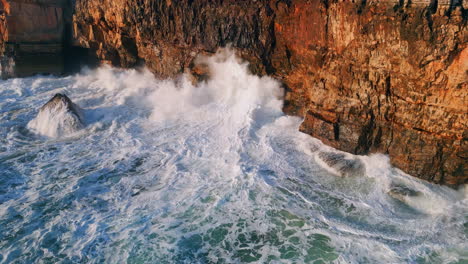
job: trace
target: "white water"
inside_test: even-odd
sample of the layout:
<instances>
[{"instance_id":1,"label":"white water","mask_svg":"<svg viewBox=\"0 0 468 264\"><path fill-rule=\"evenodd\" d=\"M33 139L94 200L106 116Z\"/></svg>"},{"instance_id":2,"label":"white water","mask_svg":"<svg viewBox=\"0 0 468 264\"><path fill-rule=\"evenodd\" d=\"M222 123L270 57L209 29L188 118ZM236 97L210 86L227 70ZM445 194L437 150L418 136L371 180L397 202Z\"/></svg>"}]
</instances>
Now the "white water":
<instances>
[{"instance_id":1,"label":"white water","mask_svg":"<svg viewBox=\"0 0 468 264\"><path fill-rule=\"evenodd\" d=\"M0 81L0 263L242 263L246 262L265 263L330 263L466 263L468 259L468 203L466 187L457 191L417 180L391 167L386 156L346 157L364 164L362 174L345 177L338 176L342 165L328 166L322 161L323 152L336 152L314 138L298 132L299 118L286 116L281 112L282 90L277 82L267 77L261 78L248 74L246 64L239 64L231 54L225 53L207 60L214 75L211 81L194 86L182 76L174 80L157 80L146 70L121 70L105 67L68 77L38 77ZM36 134L26 128L27 124L36 117L37 110L56 93L64 93L84 109L87 126L79 131L45 137ZM393 184L400 184L419 192L419 196L396 199L387 194Z\"/></svg>"},{"instance_id":2,"label":"white water","mask_svg":"<svg viewBox=\"0 0 468 264\"><path fill-rule=\"evenodd\" d=\"M68 106L65 100L56 100L57 103L47 104L47 106L40 109L36 117L28 123L27 128L33 132L45 136L55 138L65 136L77 132L84 127L84 125L81 120L85 119L82 112L78 107ZM76 112L73 112L69 107L73 107Z\"/></svg>"}]
</instances>

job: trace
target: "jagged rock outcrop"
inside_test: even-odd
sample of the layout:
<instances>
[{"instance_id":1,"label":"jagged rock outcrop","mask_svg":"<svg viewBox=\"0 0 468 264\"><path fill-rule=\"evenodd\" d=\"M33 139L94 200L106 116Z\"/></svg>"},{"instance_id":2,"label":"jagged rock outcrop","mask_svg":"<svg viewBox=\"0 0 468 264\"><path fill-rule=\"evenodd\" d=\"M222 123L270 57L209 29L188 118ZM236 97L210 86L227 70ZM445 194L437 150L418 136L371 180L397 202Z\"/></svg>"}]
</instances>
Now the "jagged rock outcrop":
<instances>
[{"instance_id":1,"label":"jagged rock outcrop","mask_svg":"<svg viewBox=\"0 0 468 264\"><path fill-rule=\"evenodd\" d=\"M300 131L310 134L339 149L356 154L380 152L389 154L392 164L413 175L440 184L456 185L468 182L468 102L468 11L467 0L365 0L355 1L333 0L256 0L249 1L223 0L204 1L200 0L78 0L74 3L73 28L74 45L89 49L100 60L117 66L130 67L143 63L160 77L168 77L188 70L193 67L194 58L201 53L212 53L219 47L231 44L243 58L249 61L255 73L272 75L281 80L287 88L284 112L305 117Z\"/></svg>"},{"instance_id":2,"label":"jagged rock outcrop","mask_svg":"<svg viewBox=\"0 0 468 264\"><path fill-rule=\"evenodd\" d=\"M28 128L39 134L50 137L58 137L70 134L76 132L84 127L84 115L81 108L70 100L67 95L58 93L39 109L37 116L28 123Z\"/></svg>"}]
</instances>

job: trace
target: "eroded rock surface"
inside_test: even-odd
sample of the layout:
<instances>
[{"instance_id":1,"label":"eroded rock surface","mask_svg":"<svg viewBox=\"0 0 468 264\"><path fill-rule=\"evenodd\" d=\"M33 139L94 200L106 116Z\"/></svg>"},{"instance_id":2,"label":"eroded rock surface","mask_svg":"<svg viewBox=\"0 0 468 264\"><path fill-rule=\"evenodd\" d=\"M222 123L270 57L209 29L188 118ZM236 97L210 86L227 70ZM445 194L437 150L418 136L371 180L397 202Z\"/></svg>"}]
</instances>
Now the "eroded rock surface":
<instances>
[{"instance_id":1,"label":"eroded rock surface","mask_svg":"<svg viewBox=\"0 0 468 264\"><path fill-rule=\"evenodd\" d=\"M467 181L468 173L467 163L468 45L468 31L466 25L466 11L462 6L448 3L444 6L444 1L420 1L421 3L389 4L372 2L360 6L349 2L329 3L320 13L307 4L297 5L295 13L302 19L287 18L286 23L277 23L277 38L283 34L285 49L290 55L291 70L285 75L285 82L291 90L287 99L286 111L303 116L305 120L300 130L318 137L331 146L356 154L367 154L373 152L388 153L393 164L408 173L435 182L449 184L459 184ZM285 37L295 33L295 38Z\"/></svg>"}]
</instances>

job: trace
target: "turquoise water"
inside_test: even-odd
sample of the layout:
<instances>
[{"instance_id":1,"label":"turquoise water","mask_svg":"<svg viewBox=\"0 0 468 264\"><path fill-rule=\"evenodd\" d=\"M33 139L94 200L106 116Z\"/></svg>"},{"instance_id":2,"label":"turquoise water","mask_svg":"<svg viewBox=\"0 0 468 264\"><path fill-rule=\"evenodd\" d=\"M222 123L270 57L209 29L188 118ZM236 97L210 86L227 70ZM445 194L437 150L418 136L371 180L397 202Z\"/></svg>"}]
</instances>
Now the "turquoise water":
<instances>
[{"instance_id":1,"label":"turquoise water","mask_svg":"<svg viewBox=\"0 0 468 264\"><path fill-rule=\"evenodd\" d=\"M298 132L300 118L286 116L281 112L282 90L279 83L268 77L259 78L248 73L247 67L228 54L207 60L213 72L211 81L194 86L184 76L171 80L158 80L145 70L122 70L105 67L66 77L49 77L41 76L0 81L0 263L468 263L468 202L466 189L454 190L420 181L392 168L384 155L356 156L345 154L345 158L359 165L361 169L343 178L338 167L328 166L322 158L324 153L339 153L309 136ZM86 128L58 138L40 134L28 123L35 118L39 107L58 92L65 93L85 111ZM415 196L391 196L388 191L396 185L414 190Z\"/></svg>"}]
</instances>

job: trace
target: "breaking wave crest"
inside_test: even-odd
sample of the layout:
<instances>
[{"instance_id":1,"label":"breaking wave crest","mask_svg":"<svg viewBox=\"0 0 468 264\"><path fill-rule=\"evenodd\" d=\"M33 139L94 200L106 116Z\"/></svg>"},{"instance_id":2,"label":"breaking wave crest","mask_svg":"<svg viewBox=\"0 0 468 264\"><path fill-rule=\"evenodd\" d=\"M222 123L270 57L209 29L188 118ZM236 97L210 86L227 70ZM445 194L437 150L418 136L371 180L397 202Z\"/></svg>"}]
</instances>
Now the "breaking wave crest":
<instances>
[{"instance_id":1,"label":"breaking wave crest","mask_svg":"<svg viewBox=\"0 0 468 264\"><path fill-rule=\"evenodd\" d=\"M148 70L122 70L104 66L95 70L85 70L76 76L11 79L0 83L0 263L51 262L82 263L237 263L241 262L270 263L430 263L467 261L467 191L463 188L458 191L417 180L390 166L385 155L355 156L337 151L298 131L301 119L284 115L281 110L283 92L280 84L271 78L254 76L230 51L222 51L215 56L203 59L210 69L211 78L194 86L185 74L171 80L157 80ZM35 118L37 109L56 93L65 93L83 109L87 127L56 138L40 138L26 124Z\"/></svg>"}]
</instances>

